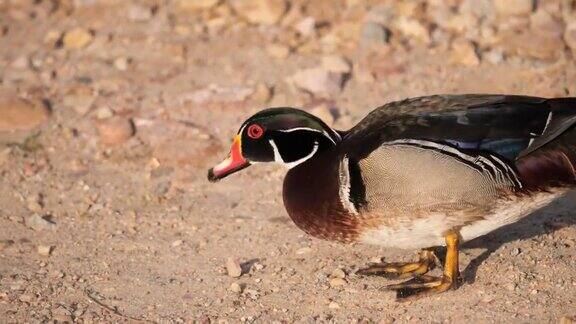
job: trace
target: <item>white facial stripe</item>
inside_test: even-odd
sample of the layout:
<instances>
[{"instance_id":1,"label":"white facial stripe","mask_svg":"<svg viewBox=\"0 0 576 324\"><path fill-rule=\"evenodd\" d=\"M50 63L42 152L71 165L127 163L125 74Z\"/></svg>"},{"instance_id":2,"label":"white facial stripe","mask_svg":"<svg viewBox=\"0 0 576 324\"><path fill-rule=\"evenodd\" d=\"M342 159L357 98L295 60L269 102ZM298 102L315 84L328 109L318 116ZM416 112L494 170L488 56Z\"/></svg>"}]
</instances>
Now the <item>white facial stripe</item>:
<instances>
[{"instance_id":1,"label":"white facial stripe","mask_svg":"<svg viewBox=\"0 0 576 324\"><path fill-rule=\"evenodd\" d=\"M316 129L304 127L295 127L297 128L293 128L284 130L279 130L280 132L284 132L286 133L302 130L310 131L322 134L329 139L332 143L336 144L336 143L332 137L325 131L321 131ZM342 139L341 138L340 135L336 132L332 132L336 135L338 140Z\"/></svg>"},{"instance_id":2,"label":"white facial stripe","mask_svg":"<svg viewBox=\"0 0 576 324\"><path fill-rule=\"evenodd\" d=\"M358 212L353 204L350 199L350 193L351 183L349 171L349 160L347 156L344 157L340 164L339 181L340 179L339 188L339 194L341 203L346 210L355 215L359 214Z\"/></svg>"},{"instance_id":3,"label":"white facial stripe","mask_svg":"<svg viewBox=\"0 0 576 324\"><path fill-rule=\"evenodd\" d=\"M318 151L319 147L319 143L316 141L314 142L314 146L312 150L309 154L302 158L295 161L289 162L285 162L282 157L278 148L275 142L272 139L268 141L272 147L274 154L274 158L275 162L282 164L288 168L289 169L290 169L304 162L314 156L314 154Z\"/></svg>"}]
</instances>

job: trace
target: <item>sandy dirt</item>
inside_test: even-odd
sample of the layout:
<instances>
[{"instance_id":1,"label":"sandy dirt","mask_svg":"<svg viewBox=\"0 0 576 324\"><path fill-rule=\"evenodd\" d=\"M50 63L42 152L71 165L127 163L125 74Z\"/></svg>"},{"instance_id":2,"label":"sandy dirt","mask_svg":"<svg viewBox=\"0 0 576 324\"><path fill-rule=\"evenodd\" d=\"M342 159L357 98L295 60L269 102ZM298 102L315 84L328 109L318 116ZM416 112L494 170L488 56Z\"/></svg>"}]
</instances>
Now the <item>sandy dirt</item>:
<instances>
[{"instance_id":1,"label":"sandy dirt","mask_svg":"<svg viewBox=\"0 0 576 324\"><path fill-rule=\"evenodd\" d=\"M282 207L281 186L285 170L275 165L256 165L214 185L206 180L206 170L226 155L232 137L243 120L265 106L299 106L328 119L338 129L348 129L375 107L392 100L436 93L509 93L551 97L576 95L576 71L570 29L576 16L573 1L537 1L537 7L509 15L488 1L479 1L480 14L470 8L470 1L393 2L329 1L294 1L274 22L274 13L252 13L247 17L263 17L262 23L242 16L242 9L221 1L198 1L197 5L186 5L186 1L0 1L0 86L3 98L16 98L32 112L7 121L10 104L0 102L0 323L45 322L100 322L299 323L442 322L571 323L576 314L576 193L572 193L519 222L468 243L460 255L464 284L457 290L411 303L396 303L393 293L382 289L389 281L383 278L356 276L355 271L374 260L407 261L416 258L416 252L357 245L350 246L312 239L295 227ZM300 71L321 66L324 57L334 55L346 62L335 87L332 79L312 80L312 91L292 79ZM431 12L438 6L460 25L444 27ZM230 258L241 265L241 277L231 277L225 265ZM372 33L365 31L371 18L383 29ZM475 15L484 15L468 24Z\"/></svg>"}]
</instances>

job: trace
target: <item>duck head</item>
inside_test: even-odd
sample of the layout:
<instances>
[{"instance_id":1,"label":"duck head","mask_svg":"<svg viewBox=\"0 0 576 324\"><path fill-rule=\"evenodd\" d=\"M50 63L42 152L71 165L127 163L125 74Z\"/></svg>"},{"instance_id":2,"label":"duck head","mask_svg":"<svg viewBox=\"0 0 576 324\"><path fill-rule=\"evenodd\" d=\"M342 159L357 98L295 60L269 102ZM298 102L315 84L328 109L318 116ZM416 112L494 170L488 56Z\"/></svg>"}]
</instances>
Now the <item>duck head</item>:
<instances>
[{"instance_id":1,"label":"duck head","mask_svg":"<svg viewBox=\"0 0 576 324\"><path fill-rule=\"evenodd\" d=\"M282 164L291 169L313 158L318 154L328 149L335 147L341 139L340 134L328 126L320 119L304 111L293 108L271 108L259 112L247 119L241 126L233 141L228 157L208 171L208 179L213 182L245 168L255 163L264 162L274 162Z\"/></svg>"}]
</instances>

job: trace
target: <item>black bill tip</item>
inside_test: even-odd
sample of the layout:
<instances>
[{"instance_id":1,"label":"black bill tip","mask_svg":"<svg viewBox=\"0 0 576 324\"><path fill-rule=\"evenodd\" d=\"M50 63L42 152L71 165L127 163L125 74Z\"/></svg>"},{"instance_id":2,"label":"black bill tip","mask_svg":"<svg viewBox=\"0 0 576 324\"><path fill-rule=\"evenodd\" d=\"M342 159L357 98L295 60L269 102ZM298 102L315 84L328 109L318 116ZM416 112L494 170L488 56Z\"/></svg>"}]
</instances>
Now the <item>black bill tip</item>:
<instances>
[{"instance_id":1,"label":"black bill tip","mask_svg":"<svg viewBox=\"0 0 576 324\"><path fill-rule=\"evenodd\" d=\"M210 168L208 171L207 177L210 182L214 182L213 183L218 181L219 180L218 176L217 178L213 171L213 168Z\"/></svg>"}]
</instances>

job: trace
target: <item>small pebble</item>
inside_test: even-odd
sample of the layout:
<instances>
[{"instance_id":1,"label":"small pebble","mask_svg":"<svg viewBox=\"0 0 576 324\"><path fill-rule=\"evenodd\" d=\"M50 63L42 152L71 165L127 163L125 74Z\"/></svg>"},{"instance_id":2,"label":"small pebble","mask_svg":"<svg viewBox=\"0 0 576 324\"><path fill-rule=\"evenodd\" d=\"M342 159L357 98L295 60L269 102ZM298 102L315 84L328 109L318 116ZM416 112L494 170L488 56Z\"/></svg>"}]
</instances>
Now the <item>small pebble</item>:
<instances>
[{"instance_id":1,"label":"small pebble","mask_svg":"<svg viewBox=\"0 0 576 324\"><path fill-rule=\"evenodd\" d=\"M378 23L369 21L365 23L362 27L361 32L361 40L362 44L367 45L372 45L383 44L387 42L389 37L389 31L382 25Z\"/></svg>"},{"instance_id":2,"label":"small pebble","mask_svg":"<svg viewBox=\"0 0 576 324\"><path fill-rule=\"evenodd\" d=\"M113 117L114 115L114 111L110 108L107 106L103 106L96 109L95 114L96 118L100 120L101 120Z\"/></svg>"},{"instance_id":3,"label":"small pebble","mask_svg":"<svg viewBox=\"0 0 576 324\"><path fill-rule=\"evenodd\" d=\"M334 278L330 279L329 283L331 287L339 287L347 284L346 280L341 278Z\"/></svg>"},{"instance_id":4,"label":"small pebble","mask_svg":"<svg viewBox=\"0 0 576 324\"><path fill-rule=\"evenodd\" d=\"M333 278L339 278L344 279L346 277L346 273L341 269L340 268L336 268L331 274L330 276Z\"/></svg>"},{"instance_id":5,"label":"small pebble","mask_svg":"<svg viewBox=\"0 0 576 324\"><path fill-rule=\"evenodd\" d=\"M37 231L42 230L53 230L56 228L56 224L45 217L41 216L38 214L33 214L33 215L25 219L25 225L32 229Z\"/></svg>"},{"instance_id":6,"label":"small pebble","mask_svg":"<svg viewBox=\"0 0 576 324\"><path fill-rule=\"evenodd\" d=\"M229 257L226 261L225 265L227 272L228 276L235 278L240 277L242 274L242 270L239 261L233 258Z\"/></svg>"},{"instance_id":7,"label":"small pebble","mask_svg":"<svg viewBox=\"0 0 576 324\"><path fill-rule=\"evenodd\" d=\"M41 203L40 202L40 198L37 196L31 196L27 198L27 208L31 211L37 213L41 212L43 207Z\"/></svg>"},{"instance_id":8,"label":"small pebble","mask_svg":"<svg viewBox=\"0 0 576 324\"><path fill-rule=\"evenodd\" d=\"M264 265L260 263L255 263L253 267L254 269L259 271L264 269Z\"/></svg>"},{"instance_id":9,"label":"small pebble","mask_svg":"<svg viewBox=\"0 0 576 324\"><path fill-rule=\"evenodd\" d=\"M98 122L96 125L100 138L101 142L106 145L117 145L125 142L135 134L135 127L131 119L120 117L113 117Z\"/></svg>"},{"instance_id":10,"label":"small pebble","mask_svg":"<svg viewBox=\"0 0 576 324\"><path fill-rule=\"evenodd\" d=\"M340 309L340 305L337 303L332 301L332 302L329 303L328 308L331 309L335 309L333 310Z\"/></svg>"},{"instance_id":11,"label":"small pebble","mask_svg":"<svg viewBox=\"0 0 576 324\"><path fill-rule=\"evenodd\" d=\"M64 34L63 41L64 48L74 50L81 49L85 47L92 42L93 36L89 31L81 27L77 27L69 31Z\"/></svg>"},{"instance_id":12,"label":"small pebble","mask_svg":"<svg viewBox=\"0 0 576 324\"><path fill-rule=\"evenodd\" d=\"M177 247L183 244L183 240L176 240L172 242L171 245L173 247Z\"/></svg>"},{"instance_id":13,"label":"small pebble","mask_svg":"<svg viewBox=\"0 0 576 324\"><path fill-rule=\"evenodd\" d=\"M34 298L35 296L31 294L27 293L23 293L25 294L20 295L18 299L22 302L30 303Z\"/></svg>"},{"instance_id":14,"label":"small pebble","mask_svg":"<svg viewBox=\"0 0 576 324\"><path fill-rule=\"evenodd\" d=\"M125 57L120 57L116 59L115 59L113 64L116 69L120 71L126 71L128 68L129 60Z\"/></svg>"},{"instance_id":15,"label":"small pebble","mask_svg":"<svg viewBox=\"0 0 576 324\"><path fill-rule=\"evenodd\" d=\"M261 104L265 104L269 102L272 96L272 91L270 87L264 83L260 83L255 87L254 91L250 97L251 99L257 103Z\"/></svg>"},{"instance_id":16,"label":"small pebble","mask_svg":"<svg viewBox=\"0 0 576 324\"><path fill-rule=\"evenodd\" d=\"M39 255L44 256L50 256L50 255L52 251L52 246L38 245L37 247L37 251Z\"/></svg>"},{"instance_id":17,"label":"small pebble","mask_svg":"<svg viewBox=\"0 0 576 324\"><path fill-rule=\"evenodd\" d=\"M383 262L383 258L379 256L374 257L370 258L369 262L372 263L377 263L375 264L381 263Z\"/></svg>"},{"instance_id":18,"label":"small pebble","mask_svg":"<svg viewBox=\"0 0 576 324\"><path fill-rule=\"evenodd\" d=\"M306 17L295 25L294 27L302 36L307 37L311 37L315 35L316 22L314 18L312 17Z\"/></svg>"},{"instance_id":19,"label":"small pebble","mask_svg":"<svg viewBox=\"0 0 576 324\"><path fill-rule=\"evenodd\" d=\"M321 60L321 64L323 68L331 72L347 74L351 72L351 65L347 59L341 56L337 55L330 55L326 56L323 56Z\"/></svg>"},{"instance_id":20,"label":"small pebble","mask_svg":"<svg viewBox=\"0 0 576 324\"><path fill-rule=\"evenodd\" d=\"M305 247L298 249L296 252L297 255L301 255L306 254L312 252L312 248L308 247Z\"/></svg>"},{"instance_id":21,"label":"small pebble","mask_svg":"<svg viewBox=\"0 0 576 324\"><path fill-rule=\"evenodd\" d=\"M64 277L64 273L60 271L56 270L55 271L51 271L49 275L50 277L54 278L59 279Z\"/></svg>"},{"instance_id":22,"label":"small pebble","mask_svg":"<svg viewBox=\"0 0 576 324\"><path fill-rule=\"evenodd\" d=\"M230 285L229 290L235 293L241 293L242 291L242 286L238 283L234 282Z\"/></svg>"}]
</instances>

